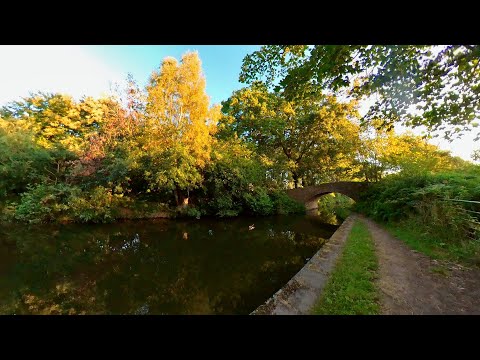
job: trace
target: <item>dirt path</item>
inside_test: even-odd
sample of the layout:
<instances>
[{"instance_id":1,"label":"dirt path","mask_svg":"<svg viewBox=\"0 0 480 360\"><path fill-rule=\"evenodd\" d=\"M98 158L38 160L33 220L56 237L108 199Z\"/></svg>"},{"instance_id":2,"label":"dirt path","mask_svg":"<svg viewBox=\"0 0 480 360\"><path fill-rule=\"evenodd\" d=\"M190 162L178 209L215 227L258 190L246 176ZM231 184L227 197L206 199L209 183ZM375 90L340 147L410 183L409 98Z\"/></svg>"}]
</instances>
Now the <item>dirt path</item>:
<instances>
[{"instance_id":1,"label":"dirt path","mask_svg":"<svg viewBox=\"0 0 480 360\"><path fill-rule=\"evenodd\" d=\"M381 292L382 314L480 314L480 269L468 269L459 265L434 260L409 248L406 244L392 236L372 220L359 216L367 225L375 243L379 262L379 278L378 282Z\"/></svg>"}]
</instances>

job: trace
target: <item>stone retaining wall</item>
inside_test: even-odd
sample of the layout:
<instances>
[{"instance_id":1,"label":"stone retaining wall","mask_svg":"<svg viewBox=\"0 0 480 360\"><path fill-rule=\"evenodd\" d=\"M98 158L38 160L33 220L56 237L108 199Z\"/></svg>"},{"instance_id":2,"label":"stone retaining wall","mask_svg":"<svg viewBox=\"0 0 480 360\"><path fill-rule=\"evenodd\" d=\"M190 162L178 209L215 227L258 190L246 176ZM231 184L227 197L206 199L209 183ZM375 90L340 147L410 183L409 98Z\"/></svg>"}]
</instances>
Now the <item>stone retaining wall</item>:
<instances>
[{"instance_id":1,"label":"stone retaining wall","mask_svg":"<svg viewBox=\"0 0 480 360\"><path fill-rule=\"evenodd\" d=\"M356 219L356 215L350 215L323 246L290 281L263 304L250 314L253 315L302 315L309 314L324 288L328 280L330 274L334 268L338 257L341 253L346 240Z\"/></svg>"}]
</instances>

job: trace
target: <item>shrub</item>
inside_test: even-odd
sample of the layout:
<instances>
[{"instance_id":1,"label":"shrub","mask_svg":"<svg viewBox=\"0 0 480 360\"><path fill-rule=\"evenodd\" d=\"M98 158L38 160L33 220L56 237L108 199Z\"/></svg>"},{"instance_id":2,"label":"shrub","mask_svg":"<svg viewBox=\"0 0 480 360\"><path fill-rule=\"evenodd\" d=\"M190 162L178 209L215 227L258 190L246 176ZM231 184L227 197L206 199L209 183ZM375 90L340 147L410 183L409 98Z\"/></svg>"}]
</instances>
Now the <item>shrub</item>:
<instances>
[{"instance_id":1,"label":"shrub","mask_svg":"<svg viewBox=\"0 0 480 360\"><path fill-rule=\"evenodd\" d=\"M117 211L121 206L125 206L129 199L121 194L112 194L111 190L102 186L98 186L89 191L81 193L77 192L70 197L70 209L72 217L81 221L82 222L98 222L103 223L112 221L116 216Z\"/></svg>"},{"instance_id":2,"label":"shrub","mask_svg":"<svg viewBox=\"0 0 480 360\"><path fill-rule=\"evenodd\" d=\"M245 193L243 196L246 211L253 215L272 215L274 212L274 205L271 199L267 193L264 189L257 189L257 190L250 192Z\"/></svg>"},{"instance_id":3,"label":"shrub","mask_svg":"<svg viewBox=\"0 0 480 360\"><path fill-rule=\"evenodd\" d=\"M15 208L15 219L26 222L33 223L53 222L68 218L68 212L70 208L67 201L74 192L79 192L80 189L60 183L53 185L48 185L42 184L35 186L29 186L27 191L21 194L21 199L19 204Z\"/></svg>"},{"instance_id":4,"label":"shrub","mask_svg":"<svg viewBox=\"0 0 480 360\"><path fill-rule=\"evenodd\" d=\"M51 153L47 150L40 147L34 142L32 134L26 131L9 132L1 126L2 122L7 123L0 118L0 198L5 197L9 194L14 193L20 193L27 190L29 184L36 184L41 182L49 172L45 169L51 169L53 163Z\"/></svg>"},{"instance_id":5,"label":"shrub","mask_svg":"<svg viewBox=\"0 0 480 360\"><path fill-rule=\"evenodd\" d=\"M280 191L275 191L271 192L270 196L272 200L275 211L275 213L280 214L305 214L305 207L303 204L296 201L291 198L283 191L279 190Z\"/></svg>"},{"instance_id":6,"label":"shrub","mask_svg":"<svg viewBox=\"0 0 480 360\"><path fill-rule=\"evenodd\" d=\"M451 200L480 201L480 177L477 169L473 168L462 173L448 172L433 174L413 175L409 176L395 175L386 178L382 181L372 185L357 204L356 209L380 221L389 222L394 222L413 219L423 228L431 234L437 236L441 239L456 242L466 241L469 237L474 239L478 237L478 229L477 225L479 218L473 216L474 211L479 211L478 206L472 203Z\"/></svg>"},{"instance_id":7,"label":"shrub","mask_svg":"<svg viewBox=\"0 0 480 360\"><path fill-rule=\"evenodd\" d=\"M228 217L237 216L241 212L241 208L237 202L236 202L231 193L227 192L222 193L217 193L217 196L210 201L210 205L213 210L217 216L224 217Z\"/></svg>"},{"instance_id":8,"label":"shrub","mask_svg":"<svg viewBox=\"0 0 480 360\"><path fill-rule=\"evenodd\" d=\"M193 206L189 205L189 206L182 207L177 210L177 215L181 217L191 217L200 218L201 214L202 214L200 210L197 208Z\"/></svg>"},{"instance_id":9,"label":"shrub","mask_svg":"<svg viewBox=\"0 0 480 360\"><path fill-rule=\"evenodd\" d=\"M27 191L21 195L21 202L15 206L14 218L20 221L32 223L65 222L69 221L90 222L108 222L114 220L118 208L127 205L129 199L120 194L112 194L112 190L99 186L87 191L83 191L78 187L60 183L53 185L47 185L43 184L29 187Z\"/></svg>"}]
</instances>

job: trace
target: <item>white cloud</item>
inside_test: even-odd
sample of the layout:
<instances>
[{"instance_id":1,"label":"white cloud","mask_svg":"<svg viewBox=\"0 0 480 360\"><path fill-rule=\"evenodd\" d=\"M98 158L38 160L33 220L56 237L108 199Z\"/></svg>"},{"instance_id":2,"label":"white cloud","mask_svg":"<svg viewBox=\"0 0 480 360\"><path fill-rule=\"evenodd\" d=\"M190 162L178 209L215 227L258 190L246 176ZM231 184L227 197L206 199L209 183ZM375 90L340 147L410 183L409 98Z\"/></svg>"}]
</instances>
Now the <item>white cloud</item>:
<instances>
[{"instance_id":1,"label":"white cloud","mask_svg":"<svg viewBox=\"0 0 480 360\"><path fill-rule=\"evenodd\" d=\"M111 82L120 82L125 78L122 73L108 65L81 46L72 46L30 45L26 46L12 45L0 45L0 106L13 100L18 100L22 97L28 96L29 92L44 91L66 93L78 98L84 95L99 96L109 91Z\"/></svg>"}]
</instances>

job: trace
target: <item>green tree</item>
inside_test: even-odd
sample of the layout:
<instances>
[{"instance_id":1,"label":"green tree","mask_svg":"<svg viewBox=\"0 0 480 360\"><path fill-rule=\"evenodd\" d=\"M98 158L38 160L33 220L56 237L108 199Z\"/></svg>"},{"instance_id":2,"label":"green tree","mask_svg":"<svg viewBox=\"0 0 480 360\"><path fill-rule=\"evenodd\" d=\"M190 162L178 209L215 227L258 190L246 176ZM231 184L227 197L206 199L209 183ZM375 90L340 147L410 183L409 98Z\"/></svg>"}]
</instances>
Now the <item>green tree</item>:
<instances>
[{"instance_id":1,"label":"green tree","mask_svg":"<svg viewBox=\"0 0 480 360\"><path fill-rule=\"evenodd\" d=\"M50 152L36 144L34 140L34 135L31 131L25 130L20 130L9 121L5 121L0 118L0 197L13 193L21 193L27 189L27 185L45 181L53 170L53 160Z\"/></svg>"},{"instance_id":2,"label":"green tree","mask_svg":"<svg viewBox=\"0 0 480 360\"><path fill-rule=\"evenodd\" d=\"M314 183L319 180L329 177L332 169L339 165L342 160L348 159L358 141L358 135L359 127L353 122L356 115L355 103L340 103L334 96L324 95L313 92L309 96L290 101L284 98L282 94L269 92L266 86L261 83L255 83L250 87L235 91L228 100L224 102L222 110L224 114L219 125L219 135L226 137L238 137L253 145L258 151L266 156L272 162L279 164L283 170L291 174L293 186L297 187L301 184Z\"/></svg>"},{"instance_id":3,"label":"green tree","mask_svg":"<svg viewBox=\"0 0 480 360\"><path fill-rule=\"evenodd\" d=\"M60 94L49 94L40 92L29 97L23 99L23 101L16 101L9 104L0 110L0 116L7 120L15 121L22 120L17 124L34 132L37 143L47 149L60 148L78 154L83 150L89 137L98 130L101 124L103 116L103 104L90 97L85 98L77 103L71 96Z\"/></svg>"},{"instance_id":4,"label":"green tree","mask_svg":"<svg viewBox=\"0 0 480 360\"><path fill-rule=\"evenodd\" d=\"M268 45L244 58L239 81L250 83L256 80L263 79L277 91L285 92L287 98L301 97L313 85L331 91L347 89L358 98L374 95L375 101L365 118L369 120L381 117L385 127L390 128L398 121L414 127L424 125L431 131L440 130L447 139L477 126L477 121L480 117L480 45L450 45L440 46L406 45L399 46L387 45L317 45L313 46L285 45Z\"/></svg>"},{"instance_id":5,"label":"green tree","mask_svg":"<svg viewBox=\"0 0 480 360\"><path fill-rule=\"evenodd\" d=\"M105 119L109 117L113 108L120 109L112 99L95 99L87 97L76 103L69 95L37 93L20 101L13 102L4 107L0 111L1 116L20 131L27 131L32 134L35 144L49 151L55 162L56 168L54 172L57 181L66 176L70 167L79 157L84 156L86 152L93 150L91 142L102 129Z\"/></svg>"},{"instance_id":6,"label":"green tree","mask_svg":"<svg viewBox=\"0 0 480 360\"><path fill-rule=\"evenodd\" d=\"M373 126L365 127L363 132L361 145L358 149L358 154L357 158L360 165L360 176L366 180L375 182L380 180L386 175L399 172L406 174L414 175L429 172L434 173L449 170L457 170L470 164L460 158L451 156L450 152L441 150L436 146L430 143L425 139L408 132L401 134L397 134L394 130L388 131L380 127L381 120L375 120Z\"/></svg>"},{"instance_id":7,"label":"green tree","mask_svg":"<svg viewBox=\"0 0 480 360\"><path fill-rule=\"evenodd\" d=\"M212 148L212 156L211 160L205 169L205 174L204 181L202 186L203 194L201 194L202 202L202 206L208 213L220 216L235 216L242 212L245 206L245 198L249 196L255 198L258 193L263 192L268 185L266 174L266 166L258 155L247 146L244 142L239 139L229 138L231 139L216 141Z\"/></svg>"}]
</instances>

